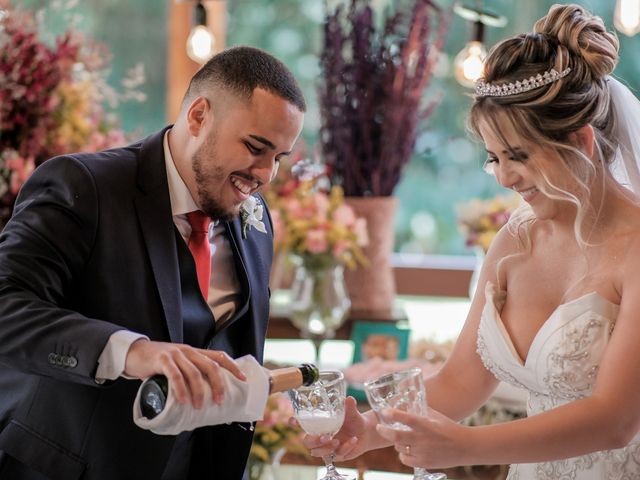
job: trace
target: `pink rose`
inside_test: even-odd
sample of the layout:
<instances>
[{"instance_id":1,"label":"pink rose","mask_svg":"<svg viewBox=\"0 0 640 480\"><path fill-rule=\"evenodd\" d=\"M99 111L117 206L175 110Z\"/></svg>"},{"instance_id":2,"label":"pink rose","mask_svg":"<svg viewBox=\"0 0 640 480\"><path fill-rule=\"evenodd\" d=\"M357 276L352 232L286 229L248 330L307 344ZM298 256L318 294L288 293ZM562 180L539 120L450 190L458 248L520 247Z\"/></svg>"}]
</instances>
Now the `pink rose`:
<instances>
[{"instance_id":1,"label":"pink rose","mask_svg":"<svg viewBox=\"0 0 640 480\"><path fill-rule=\"evenodd\" d=\"M323 253L327 250L329 246L325 231L321 229L312 229L307 232L305 242L306 248L310 253L314 254L318 254Z\"/></svg>"},{"instance_id":2,"label":"pink rose","mask_svg":"<svg viewBox=\"0 0 640 480\"><path fill-rule=\"evenodd\" d=\"M354 213L352 208L344 204L337 207L332 216L334 222L341 224L347 227L351 227L354 223L356 219L355 213Z\"/></svg>"},{"instance_id":3,"label":"pink rose","mask_svg":"<svg viewBox=\"0 0 640 480\"><path fill-rule=\"evenodd\" d=\"M305 213L300 202L297 198L291 197L287 197L284 202L284 208L292 219L298 219L305 218Z\"/></svg>"},{"instance_id":4,"label":"pink rose","mask_svg":"<svg viewBox=\"0 0 640 480\"><path fill-rule=\"evenodd\" d=\"M6 157L6 165L8 169L12 171L11 175L10 188L11 193L15 195L33 172L35 165L33 157L24 158L16 154Z\"/></svg>"},{"instance_id":5,"label":"pink rose","mask_svg":"<svg viewBox=\"0 0 640 480\"><path fill-rule=\"evenodd\" d=\"M332 252L334 257L339 258L341 257L348 251L349 247L349 242L348 242L344 240L338 240L335 244Z\"/></svg>"},{"instance_id":6,"label":"pink rose","mask_svg":"<svg viewBox=\"0 0 640 480\"><path fill-rule=\"evenodd\" d=\"M330 207L330 202L325 193L318 192L313 195L313 203L315 207L316 214L316 218L321 222L327 218L327 213Z\"/></svg>"}]
</instances>

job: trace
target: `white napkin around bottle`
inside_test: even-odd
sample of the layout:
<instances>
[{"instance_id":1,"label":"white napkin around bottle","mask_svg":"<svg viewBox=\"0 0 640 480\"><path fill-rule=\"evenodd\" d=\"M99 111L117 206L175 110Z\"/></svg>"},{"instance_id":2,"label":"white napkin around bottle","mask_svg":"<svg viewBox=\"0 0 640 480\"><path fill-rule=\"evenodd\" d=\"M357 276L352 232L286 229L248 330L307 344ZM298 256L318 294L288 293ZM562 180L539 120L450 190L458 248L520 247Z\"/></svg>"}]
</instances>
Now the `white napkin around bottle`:
<instances>
[{"instance_id":1,"label":"white napkin around bottle","mask_svg":"<svg viewBox=\"0 0 640 480\"><path fill-rule=\"evenodd\" d=\"M248 380L241 381L225 368L220 370L224 385L224 394L223 403L219 405L213 402L209 385L205 382L205 398L204 405L199 409L195 409L192 404L181 404L177 402L171 391L170 384L166 404L162 412L152 419L143 417L140 406L140 400L143 383L139 389L134 402L133 415L134 423L141 428L160 435L176 435L184 431L190 431L203 426L209 426L233 422L249 422L262 420L269 392L269 374L257 361L253 356L247 355L234 360Z\"/></svg>"}]
</instances>

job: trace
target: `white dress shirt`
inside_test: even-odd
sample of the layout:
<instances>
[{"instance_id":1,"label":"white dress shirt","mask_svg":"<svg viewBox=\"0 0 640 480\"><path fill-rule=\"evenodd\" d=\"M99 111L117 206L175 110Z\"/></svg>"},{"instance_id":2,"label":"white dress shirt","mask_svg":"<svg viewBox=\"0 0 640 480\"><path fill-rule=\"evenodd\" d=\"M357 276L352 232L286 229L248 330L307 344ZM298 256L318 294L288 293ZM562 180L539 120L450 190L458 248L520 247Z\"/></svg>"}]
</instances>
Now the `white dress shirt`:
<instances>
[{"instance_id":1,"label":"white dress shirt","mask_svg":"<svg viewBox=\"0 0 640 480\"><path fill-rule=\"evenodd\" d=\"M211 249L211 273L208 302L217 324L220 325L230 319L235 312L241 298L240 289L235 263L227 234L224 226L212 221L209 231L209 238ZM191 232L191 227L186 217L187 213L199 209L175 166L170 150L168 141L169 129L164 136L163 144L165 161L173 219L175 224L186 244ZM144 335L124 329L118 331L111 335L98 360L98 366L95 379L97 383L102 383L106 380L113 380L123 375L127 353L132 343L140 339L149 339Z\"/></svg>"}]
</instances>

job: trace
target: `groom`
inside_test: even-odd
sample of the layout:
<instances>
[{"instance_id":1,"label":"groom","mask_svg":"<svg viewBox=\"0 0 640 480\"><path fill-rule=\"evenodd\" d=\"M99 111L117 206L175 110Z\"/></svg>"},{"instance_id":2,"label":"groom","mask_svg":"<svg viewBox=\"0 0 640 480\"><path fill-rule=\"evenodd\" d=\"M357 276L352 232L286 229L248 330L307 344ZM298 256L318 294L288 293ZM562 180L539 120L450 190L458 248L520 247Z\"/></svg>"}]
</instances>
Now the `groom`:
<instances>
[{"instance_id":1,"label":"groom","mask_svg":"<svg viewBox=\"0 0 640 480\"><path fill-rule=\"evenodd\" d=\"M280 159L290 152L302 126L305 103L297 82L281 62L259 49L238 46L214 56L191 80L176 123L128 147L92 154L68 155L45 161L25 184L16 203L14 215L0 235L0 480L241 479L253 435L250 423L201 428L178 436L159 436L134 426L131 409L141 379L160 373L170 378L177 400L197 406L203 405L203 382L208 382L218 403L224 396L220 374L222 367L243 378L232 359L250 353L261 362L268 314L268 278L272 257L272 230L268 211L262 218L264 230L254 217L243 239L239 210L251 196L264 205L257 192L275 177ZM197 226L193 218L200 217L203 225ZM204 240L197 244L197 230Z\"/></svg>"}]
</instances>

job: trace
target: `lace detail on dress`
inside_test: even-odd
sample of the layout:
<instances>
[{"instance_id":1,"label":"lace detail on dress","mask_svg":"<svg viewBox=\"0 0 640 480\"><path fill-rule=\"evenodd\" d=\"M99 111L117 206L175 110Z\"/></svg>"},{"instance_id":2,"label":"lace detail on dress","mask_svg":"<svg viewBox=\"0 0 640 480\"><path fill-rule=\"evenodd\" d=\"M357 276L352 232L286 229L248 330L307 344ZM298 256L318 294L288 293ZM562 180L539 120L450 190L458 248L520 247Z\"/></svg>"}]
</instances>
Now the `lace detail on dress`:
<instances>
[{"instance_id":1,"label":"lace detail on dress","mask_svg":"<svg viewBox=\"0 0 640 480\"><path fill-rule=\"evenodd\" d=\"M588 474L590 479L607 480L637 480L640 476L640 444L632 444L624 448L594 453L578 457L535 464L512 465L506 480L520 480L522 471L533 466L533 476L525 477L537 480L581 480Z\"/></svg>"},{"instance_id":2,"label":"lace detail on dress","mask_svg":"<svg viewBox=\"0 0 640 480\"><path fill-rule=\"evenodd\" d=\"M484 337L480 331L478 331L477 338L476 351L479 355L484 365L498 380L503 381L517 385L518 383L517 379L512 375L493 361L488 351Z\"/></svg>"},{"instance_id":3,"label":"lace detail on dress","mask_svg":"<svg viewBox=\"0 0 640 480\"><path fill-rule=\"evenodd\" d=\"M477 335L476 351L479 355L485 367L499 380L520 388L527 390L530 390L527 386L523 384L514 376L508 371L492 360L483 335L479 328Z\"/></svg>"},{"instance_id":4,"label":"lace detail on dress","mask_svg":"<svg viewBox=\"0 0 640 480\"><path fill-rule=\"evenodd\" d=\"M583 324L563 330L562 339L547 357L547 373L543 380L548 386L551 393L555 396L568 400L573 400L587 396L591 393L598 371L600 357L594 360L592 346L603 334L607 337L609 335L601 330L610 325L608 321L594 314L590 314L593 318Z\"/></svg>"},{"instance_id":5,"label":"lace detail on dress","mask_svg":"<svg viewBox=\"0 0 640 480\"><path fill-rule=\"evenodd\" d=\"M606 476L606 480L637 480L640 476L640 444L633 444L624 448L605 452L603 454L607 463Z\"/></svg>"},{"instance_id":6,"label":"lace detail on dress","mask_svg":"<svg viewBox=\"0 0 640 480\"><path fill-rule=\"evenodd\" d=\"M590 395L595 384L596 377L619 311L619 306L608 301L597 294L589 294L561 306L553 313L535 338L529 351L527 361L523 364L514 356L509 339L502 334L499 314L507 294L488 284L486 291L486 303L477 333L477 352L486 368L498 379L529 391L527 407L529 417ZM640 432L627 447L615 450L596 452L576 457L547 462L511 465L507 480L640 480Z\"/></svg>"},{"instance_id":7,"label":"lace detail on dress","mask_svg":"<svg viewBox=\"0 0 640 480\"><path fill-rule=\"evenodd\" d=\"M579 479L578 473L591 469L594 465L598 458L598 453L583 456L549 462L540 463L536 465L536 480L572 480Z\"/></svg>"}]
</instances>

